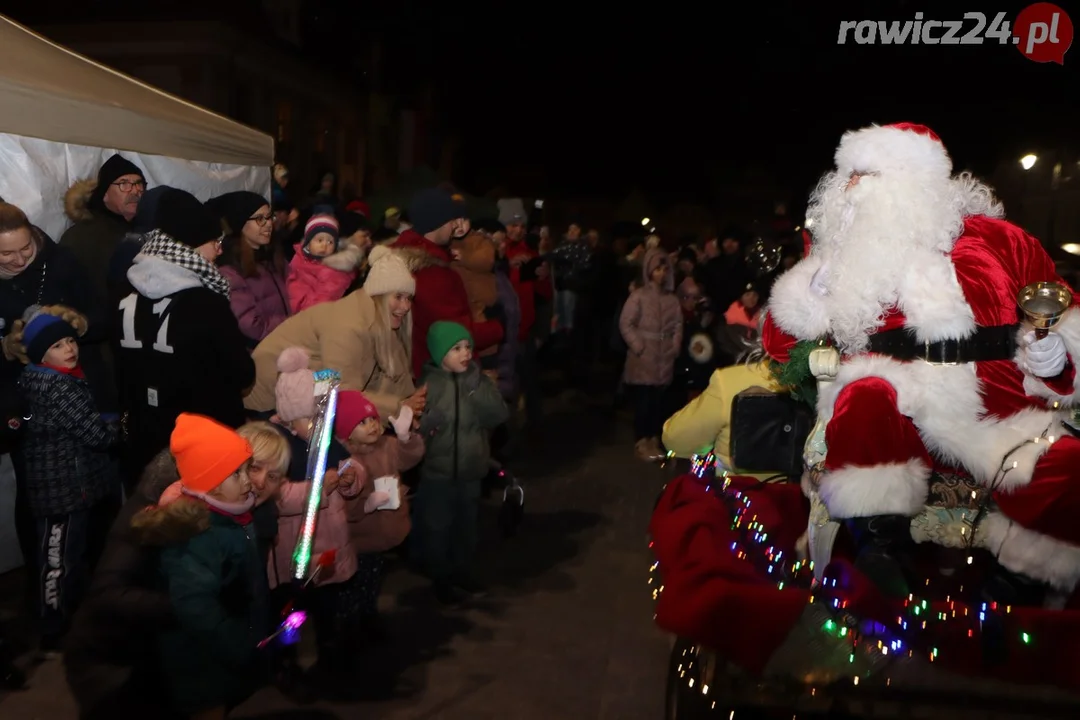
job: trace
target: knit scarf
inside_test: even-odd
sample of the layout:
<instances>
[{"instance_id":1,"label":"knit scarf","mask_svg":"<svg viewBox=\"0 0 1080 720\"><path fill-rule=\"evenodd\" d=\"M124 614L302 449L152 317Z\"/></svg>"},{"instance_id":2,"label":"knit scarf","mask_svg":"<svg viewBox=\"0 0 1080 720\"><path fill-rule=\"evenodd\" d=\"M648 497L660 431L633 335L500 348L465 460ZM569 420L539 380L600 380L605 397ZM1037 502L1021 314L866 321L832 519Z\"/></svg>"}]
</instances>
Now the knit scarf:
<instances>
[{"instance_id":1,"label":"knit scarf","mask_svg":"<svg viewBox=\"0 0 1080 720\"><path fill-rule=\"evenodd\" d=\"M228 299L230 295L228 282L215 265L207 261L192 248L177 241L167 234L159 230L152 230L145 235L145 240L140 254L156 257L191 271L195 273L205 288Z\"/></svg>"}]
</instances>

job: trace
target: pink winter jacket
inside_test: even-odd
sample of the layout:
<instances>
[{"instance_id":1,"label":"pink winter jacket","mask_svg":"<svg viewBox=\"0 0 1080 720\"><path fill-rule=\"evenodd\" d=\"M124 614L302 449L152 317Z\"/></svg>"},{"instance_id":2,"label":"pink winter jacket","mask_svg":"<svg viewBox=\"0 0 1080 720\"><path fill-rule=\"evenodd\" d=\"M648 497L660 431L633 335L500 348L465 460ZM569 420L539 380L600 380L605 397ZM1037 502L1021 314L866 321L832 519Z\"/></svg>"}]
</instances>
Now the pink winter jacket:
<instances>
[{"instance_id":1,"label":"pink winter jacket","mask_svg":"<svg viewBox=\"0 0 1080 720\"><path fill-rule=\"evenodd\" d=\"M360 248L351 244L329 256L321 259L309 258L302 252L302 243L298 243L294 246L296 252L289 264L287 286L291 309L294 314L320 303L331 302L341 299L358 274L358 269L363 260L364 254Z\"/></svg>"},{"instance_id":2,"label":"pink winter jacket","mask_svg":"<svg viewBox=\"0 0 1080 720\"><path fill-rule=\"evenodd\" d=\"M230 303L231 309L238 322L241 331L253 346L259 343L291 314L288 300L284 274L275 271L269 265L261 264L255 277L245 278L239 269L231 266L220 266L221 274L228 280L230 288Z\"/></svg>"},{"instance_id":3,"label":"pink winter jacket","mask_svg":"<svg viewBox=\"0 0 1080 720\"><path fill-rule=\"evenodd\" d=\"M350 542L350 531L346 511L346 500L338 489L325 498L318 514L312 560L313 571L321 553L336 550L335 564L320 571L313 584L317 586L341 583L351 578L357 570L357 556ZM310 482L284 482L277 503L279 512L278 533L268 564L268 575L270 588L287 583L292 576L293 568L293 554L303 522L304 506ZM357 485L366 479L358 478Z\"/></svg>"},{"instance_id":4,"label":"pink winter jacket","mask_svg":"<svg viewBox=\"0 0 1080 720\"><path fill-rule=\"evenodd\" d=\"M628 347L623 381L630 385L665 386L672 382L675 361L681 349L683 329L682 310L673 291L673 272L668 254L660 249L648 250L643 263L643 276L644 286L634 290L625 303L619 322L620 332ZM668 265L668 276L663 289L657 288L650 280L651 273L661 262Z\"/></svg>"}]
</instances>

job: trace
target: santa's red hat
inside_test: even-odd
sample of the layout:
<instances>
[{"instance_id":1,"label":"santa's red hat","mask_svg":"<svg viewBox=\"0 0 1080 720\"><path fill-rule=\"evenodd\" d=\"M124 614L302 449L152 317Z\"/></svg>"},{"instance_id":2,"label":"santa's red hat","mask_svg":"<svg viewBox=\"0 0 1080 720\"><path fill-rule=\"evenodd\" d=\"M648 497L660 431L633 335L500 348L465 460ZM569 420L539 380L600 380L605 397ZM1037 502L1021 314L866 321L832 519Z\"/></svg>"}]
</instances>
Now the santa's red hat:
<instances>
[{"instance_id":1,"label":"santa's red hat","mask_svg":"<svg viewBox=\"0 0 1080 720\"><path fill-rule=\"evenodd\" d=\"M876 125L846 133L842 138L835 156L836 166L841 173L900 173L942 177L948 178L953 170L951 160L938 135L926 126L907 122L880 126Z\"/></svg>"}]
</instances>

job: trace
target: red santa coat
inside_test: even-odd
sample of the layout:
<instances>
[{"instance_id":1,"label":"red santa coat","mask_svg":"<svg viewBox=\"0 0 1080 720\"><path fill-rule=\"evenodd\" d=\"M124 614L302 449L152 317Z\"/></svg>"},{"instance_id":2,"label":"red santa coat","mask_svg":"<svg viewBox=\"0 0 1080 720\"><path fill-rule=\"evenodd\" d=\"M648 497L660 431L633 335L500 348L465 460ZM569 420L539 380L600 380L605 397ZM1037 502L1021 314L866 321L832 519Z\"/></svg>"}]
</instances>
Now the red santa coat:
<instances>
[{"instance_id":1,"label":"red santa coat","mask_svg":"<svg viewBox=\"0 0 1080 720\"><path fill-rule=\"evenodd\" d=\"M962 468L993 491L1000 512L991 512L979 526L980 545L994 553L1005 567L1070 591L1080 580L1080 442L1066 432L1060 423L1079 396L1075 359L1080 357L1080 310L1074 304L1055 329L1069 352L1070 363L1061 377L1044 382L1021 369L1022 349L1014 359L954 365L934 365L921 361L903 362L870 353L843 357L836 381L821 384L818 406L819 417L826 422L827 460L818 493L834 518L919 513L925 504L931 468ZM1004 220L975 216L966 218L963 232L948 255L928 250L911 259L914 271L899 290L901 311L890 310L881 331L905 326L922 342L967 338L979 327L1014 325L1020 318L1016 297L1023 286L1040 280L1063 283L1039 241ZM767 353L781 361L795 340L816 340L828 334L828 309L809 286L822 261L812 254L779 279L772 293L764 335Z\"/></svg>"}]
</instances>

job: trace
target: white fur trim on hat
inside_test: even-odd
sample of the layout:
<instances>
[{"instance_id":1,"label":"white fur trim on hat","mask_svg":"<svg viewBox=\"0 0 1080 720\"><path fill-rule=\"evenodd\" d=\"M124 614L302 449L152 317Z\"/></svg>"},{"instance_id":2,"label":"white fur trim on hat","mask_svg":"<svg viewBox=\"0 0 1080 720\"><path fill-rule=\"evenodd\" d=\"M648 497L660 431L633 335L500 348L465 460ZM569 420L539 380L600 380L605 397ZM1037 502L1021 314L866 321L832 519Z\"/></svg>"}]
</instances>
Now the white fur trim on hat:
<instances>
[{"instance_id":1,"label":"white fur trim on hat","mask_svg":"<svg viewBox=\"0 0 1080 720\"><path fill-rule=\"evenodd\" d=\"M363 289L369 297L399 292L414 295L416 288L415 279L409 270L405 262L399 254L387 246L377 246L371 250L369 257L370 270L364 284Z\"/></svg>"},{"instance_id":2,"label":"white fur trim on hat","mask_svg":"<svg viewBox=\"0 0 1080 720\"><path fill-rule=\"evenodd\" d=\"M942 143L932 131L922 126L904 123L899 125L874 126L847 132L842 138L835 155L835 164L842 174L852 172L864 173L887 172L915 173L947 178L951 176L952 162Z\"/></svg>"}]
</instances>

